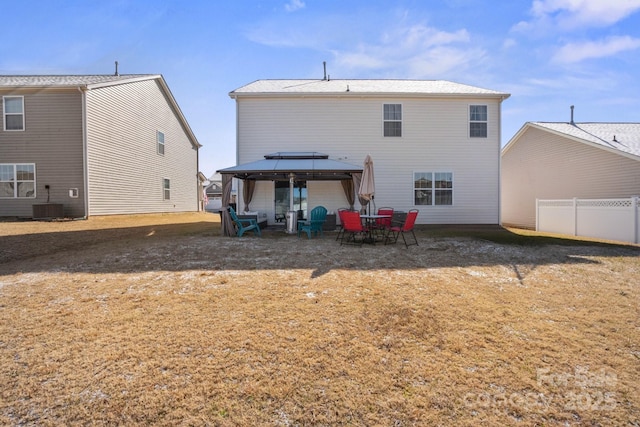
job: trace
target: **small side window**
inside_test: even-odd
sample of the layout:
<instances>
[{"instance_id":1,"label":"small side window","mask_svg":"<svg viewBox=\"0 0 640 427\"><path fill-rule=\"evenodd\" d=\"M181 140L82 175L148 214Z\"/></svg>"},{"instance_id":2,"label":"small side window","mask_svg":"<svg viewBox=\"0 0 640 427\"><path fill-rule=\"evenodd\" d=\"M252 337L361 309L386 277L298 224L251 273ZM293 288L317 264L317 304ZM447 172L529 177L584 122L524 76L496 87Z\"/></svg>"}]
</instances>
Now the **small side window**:
<instances>
[{"instance_id":1,"label":"small side window","mask_svg":"<svg viewBox=\"0 0 640 427\"><path fill-rule=\"evenodd\" d=\"M488 134L487 129L488 116L487 115L487 105L470 105L469 116L469 136L472 138L486 138Z\"/></svg>"},{"instance_id":2,"label":"small side window","mask_svg":"<svg viewBox=\"0 0 640 427\"><path fill-rule=\"evenodd\" d=\"M170 179L163 178L163 200L170 200Z\"/></svg>"},{"instance_id":3,"label":"small side window","mask_svg":"<svg viewBox=\"0 0 640 427\"><path fill-rule=\"evenodd\" d=\"M164 155L165 151L165 136L163 132L157 131L157 153L161 155Z\"/></svg>"},{"instance_id":4,"label":"small side window","mask_svg":"<svg viewBox=\"0 0 640 427\"><path fill-rule=\"evenodd\" d=\"M383 123L384 129L383 133L384 137L402 137L402 104L383 104Z\"/></svg>"},{"instance_id":5,"label":"small side window","mask_svg":"<svg viewBox=\"0 0 640 427\"><path fill-rule=\"evenodd\" d=\"M24 97L20 96L3 96L3 113L4 131L25 131L24 105Z\"/></svg>"}]
</instances>

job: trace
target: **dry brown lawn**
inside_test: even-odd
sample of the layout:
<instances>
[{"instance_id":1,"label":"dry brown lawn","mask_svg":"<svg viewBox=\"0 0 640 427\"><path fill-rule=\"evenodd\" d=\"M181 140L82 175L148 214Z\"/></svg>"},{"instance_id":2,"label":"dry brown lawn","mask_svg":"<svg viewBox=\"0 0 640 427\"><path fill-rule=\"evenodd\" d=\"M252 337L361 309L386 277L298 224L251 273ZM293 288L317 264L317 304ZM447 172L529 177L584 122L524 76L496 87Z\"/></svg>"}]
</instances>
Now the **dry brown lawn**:
<instances>
[{"instance_id":1,"label":"dry brown lawn","mask_svg":"<svg viewBox=\"0 0 640 427\"><path fill-rule=\"evenodd\" d=\"M536 426L640 426L640 247L587 242L512 230L485 229L449 230L426 228L418 231L419 247L387 246L340 247L333 232L310 240L275 231L235 238L220 237L217 214L189 214L109 217L67 222L0 222L0 425L130 425L293 426L352 425L356 426L499 425Z\"/></svg>"}]
</instances>

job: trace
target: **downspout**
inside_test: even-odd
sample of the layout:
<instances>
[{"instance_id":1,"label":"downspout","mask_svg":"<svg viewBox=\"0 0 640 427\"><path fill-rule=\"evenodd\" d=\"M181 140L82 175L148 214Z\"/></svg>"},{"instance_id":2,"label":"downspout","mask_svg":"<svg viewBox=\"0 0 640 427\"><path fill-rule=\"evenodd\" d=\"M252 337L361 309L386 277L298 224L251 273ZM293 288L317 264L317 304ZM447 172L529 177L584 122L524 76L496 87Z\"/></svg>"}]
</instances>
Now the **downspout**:
<instances>
[{"instance_id":1,"label":"downspout","mask_svg":"<svg viewBox=\"0 0 640 427\"><path fill-rule=\"evenodd\" d=\"M196 187L197 191L196 199L197 203L197 212L205 212L203 192L204 189L200 181L199 158L199 146L196 149L196 179L197 183Z\"/></svg>"},{"instance_id":2,"label":"downspout","mask_svg":"<svg viewBox=\"0 0 640 427\"><path fill-rule=\"evenodd\" d=\"M88 177L88 145L87 116L87 107L86 96L87 88L85 87L78 86L78 90L81 94L82 104L82 130L83 162L83 179L84 217L86 220L89 216L89 200Z\"/></svg>"},{"instance_id":3,"label":"downspout","mask_svg":"<svg viewBox=\"0 0 640 427\"><path fill-rule=\"evenodd\" d=\"M236 106L236 165L240 165L239 154L240 132L240 125L239 121L240 117L239 106L239 98L235 96ZM239 207L239 202L243 196L242 191L242 186L238 185L237 184L236 203L236 207ZM235 182L237 183L237 179ZM233 183L232 186L233 189Z\"/></svg>"},{"instance_id":4,"label":"downspout","mask_svg":"<svg viewBox=\"0 0 640 427\"><path fill-rule=\"evenodd\" d=\"M502 208L502 193L501 195L502 187L502 163L501 159L502 145L502 131L501 126L502 104L502 99L499 104L498 113L498 176L498 225L502 227L502 220L501 216Z\"/></svg>"},{"instance_id":5,"label":"downspout","mask_svg":"<svg viewBox=\"0 0 640 427\"><path fill-rule=\"evenodd\" d=\"M498 225L502 226L502 155L501 157L502 151L502 103L511 95L507 95L501 97L499 104L498 115L498 136L499 140L498 161L498 169L499 173L498 180Z\"/></svg>"}]
</instances>

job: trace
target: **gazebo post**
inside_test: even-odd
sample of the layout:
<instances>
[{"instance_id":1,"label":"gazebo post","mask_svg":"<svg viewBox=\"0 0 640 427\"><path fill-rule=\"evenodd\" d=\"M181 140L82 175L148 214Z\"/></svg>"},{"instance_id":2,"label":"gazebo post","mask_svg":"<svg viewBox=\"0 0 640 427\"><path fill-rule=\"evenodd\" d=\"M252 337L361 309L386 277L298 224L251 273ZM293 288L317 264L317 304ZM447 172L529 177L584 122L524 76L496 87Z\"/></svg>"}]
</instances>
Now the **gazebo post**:
<instances>
[{"instance_id":1,"label":"gazebo post","mask_svg":"<svg viewBox=\"0 0 640 427\"><path fill-rule=\"evenodd\" d=\"M289 211L293 211L294 209L294 186L295 174L290 172L289 177L290 196L289 205Z\"/></svg>"},{"instance_id":2,"label":"gazebo post","mask_svg":"<svg viewBox=\"0 0 640 427\"><path fill-rule=\"evenodd\" d=\"M286 232L289 234L293 234L297 232L297 214L294 210L294 186L295 174L290 172L289 177L290 196L289 205L289 210L286 216Z\"/></svg>"}]
</instances>

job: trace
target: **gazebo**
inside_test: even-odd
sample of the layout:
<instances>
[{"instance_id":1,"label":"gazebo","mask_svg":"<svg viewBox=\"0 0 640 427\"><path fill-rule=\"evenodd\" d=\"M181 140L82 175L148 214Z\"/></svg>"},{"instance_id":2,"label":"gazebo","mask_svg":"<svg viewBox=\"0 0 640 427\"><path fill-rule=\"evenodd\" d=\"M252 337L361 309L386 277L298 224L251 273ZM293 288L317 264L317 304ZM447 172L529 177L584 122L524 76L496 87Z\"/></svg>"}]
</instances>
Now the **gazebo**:
<instances>
[{"instance_id":1,"label":"gazebo","mask_svg":"<svg viewBox=\"0 0 640 427\"><path fill-rule=\"evenodd\" d=\"M269 181L289 181L291 194L290 201L290 210L293 210L293 188L295 180L327 180L340 181L344 190L348 202L353 209L356 196L356 191L359 187L363 169L362 167L330 159L328 155L316 152L278 152L264 155L264 159L216 171L222 175L222 227L223 235L230 236L235 234L228 210L231 195L232 183L232 178L243 180L243 201L247 210L252 199L256 181L260 180Z\"/></svg>"}]
</instances>

